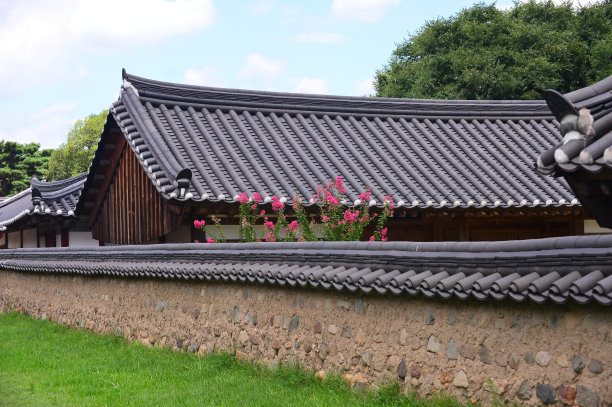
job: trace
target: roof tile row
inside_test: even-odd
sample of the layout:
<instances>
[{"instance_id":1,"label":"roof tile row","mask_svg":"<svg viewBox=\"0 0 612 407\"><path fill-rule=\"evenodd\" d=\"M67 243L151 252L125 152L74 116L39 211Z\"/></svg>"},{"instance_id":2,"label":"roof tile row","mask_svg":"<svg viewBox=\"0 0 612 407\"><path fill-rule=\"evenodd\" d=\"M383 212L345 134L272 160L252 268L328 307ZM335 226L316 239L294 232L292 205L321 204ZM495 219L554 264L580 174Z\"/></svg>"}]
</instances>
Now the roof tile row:
<instances>
[{"instance_id":1,"label":"roof tile row","mask_svg":"<svg viewBox=\"0 0 612 407\"><path fill-rule=\"evenodd\" d=\"M322 288L331 290L382 294L438 296L442 298L509 299L517 301L531 300L537 303L549 301L561 304L571 300L581 304L595 301L604 305L612 305L612 236L588 236L489 243L485 242L439 243L372 243L366 242L233 244L200 245L196 244L111 247L91 249L31 249L16 251L8 250L0 253L0 267L11 270L38 272L204 280L229 281Z\"/></svg>"},{"instance_id":2,"label":"roof tile row","mask_svg":"<svg viewBox=\"0 0 612 407\"><path fill-rule=\"evenodd\" d=\"M120 99L111 106L110 115L119 126L153 183L166 199L233 202L238 194L243 192L290 198L297 194L308 200L318 187L339 175L343 177L347 190L347 205L352 205L365 188L371 187L376 206L381 206L385 195L389 193L400 206L426 208L571 206L579 203L563 180L541 178L531 167L538 153L558 143L559 135L555 122L542 101L455 101L367 98L290 94L188 86L150 80L124 73L125 81L120 92Z\"/></svg>"}]
</instances>

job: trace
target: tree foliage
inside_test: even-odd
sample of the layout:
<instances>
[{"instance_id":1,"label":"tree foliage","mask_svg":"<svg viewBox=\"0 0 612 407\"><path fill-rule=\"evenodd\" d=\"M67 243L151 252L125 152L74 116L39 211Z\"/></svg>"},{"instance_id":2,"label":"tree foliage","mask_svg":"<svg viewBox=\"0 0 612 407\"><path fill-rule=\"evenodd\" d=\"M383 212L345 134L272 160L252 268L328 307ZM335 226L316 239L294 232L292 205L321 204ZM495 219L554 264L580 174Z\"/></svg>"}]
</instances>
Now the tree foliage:
<instances>
[{"instance_id":1,"label":"tree foliage","mask_svg":"<svg viewBox=\"0 0 612 407\"><path fill-rule=\"evenodd\" d=\"M68 178L79 174L88 170L90 164L96 149L107 115L108 111L105 110L98 114L92 114L82 120L77 120L73 127L68 134L67 141L54 150L49 161L49 167L48 178L52 180L56 180Z\"/></svg>"},{"instance_id":2,"label":"tree foliage","mask_svg":"<svg viewBox=\"0 0 612 407\"><path fill-rule=\"evenodd\" d=\"M30 185L30 179L34 174L43 179L47 174L47 164L52 151L49 149L40 150L40 145L35 143L24 144L8 141L0 141L0 196L8 196L13 195L29 187Z\"/></svg>"},{"instance_id":3,"label":"tree foliage","mask_svg":"<svg viewBox=\"0 0 612 407\"><path fill-rule=\"evenodd\" d=\"M544 2L515 3L513 8L501 10L494 5L476 4L452 17L429 21L413 35L399 44L393 53L387 66L377 72L375 82L377 96L394 97L461 99L540 99L543 90L551 88L566 92L589 85L612 74L612 0L576 9L569 3L557 5L550 1Z\"/></svg>"}]
</instances>

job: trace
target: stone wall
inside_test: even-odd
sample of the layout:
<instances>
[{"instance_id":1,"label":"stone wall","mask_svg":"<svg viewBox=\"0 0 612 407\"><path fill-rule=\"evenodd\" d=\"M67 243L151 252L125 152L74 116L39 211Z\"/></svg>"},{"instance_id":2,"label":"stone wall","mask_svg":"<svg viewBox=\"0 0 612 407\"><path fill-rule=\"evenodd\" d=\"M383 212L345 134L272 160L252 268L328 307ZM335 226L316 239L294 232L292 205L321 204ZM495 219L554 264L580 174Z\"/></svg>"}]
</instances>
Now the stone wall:
<instances>
[{"instance_id":1,"label":"stone wall","mask_svg":"<svg viewBox=\"0 0 612 407\"><path fill-rule=\"evenodd\" d=\"M154 346L166 346L202 354L215 350L235 350L238 357L256 360L270 366L283 362L300 363L307 368L346 375L356 387L396 379L409 391L415 390L424 395L444 390L465 400L491 401L493 386L503 399L527 405L574 403L582 407L612 404L612 320L609 309L598 305L538 305L507 302L483 302L372 295L364 296L311 289L252 284L225 283L29 274L0 270L0 309L15 309L33 316L99 332L116 334Z\"/></svg>"}]
</instances>

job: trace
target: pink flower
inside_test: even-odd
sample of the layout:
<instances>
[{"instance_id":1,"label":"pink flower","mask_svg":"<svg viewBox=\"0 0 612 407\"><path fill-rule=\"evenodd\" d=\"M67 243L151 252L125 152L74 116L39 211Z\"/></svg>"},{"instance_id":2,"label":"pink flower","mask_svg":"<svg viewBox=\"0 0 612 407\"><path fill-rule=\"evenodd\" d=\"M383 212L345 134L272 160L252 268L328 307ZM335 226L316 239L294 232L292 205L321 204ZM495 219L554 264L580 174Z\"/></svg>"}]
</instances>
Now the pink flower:
<instances>
[{"instance_id":1,"label":"pink flower","mask_svg":"<svg viewBox=\"0 0 612 407\"><path fill-rule=\"evenodd\" d=\"M387 228L383 228L381 231L381 235L382 237L386 237L387 235L388 230Z\"/></svg>"},{"instance_id":2,"label":"pink flower","mask_svg":"<svg viewBox=\"0 0 612 407\"><path fill-rule=\"evenodd\" d=\"M266 236L266 242L273 242L275 241L275 237L273 233L272 232L268 232L268 234Z\"/></svg>"},{"instance_id":3,"label":"pink flower","mask_svg":"<svg viewBox=\"0 0 612 407\"><path fill-rule=\"evenodd\" d=\"M340 193L345 193L346 191L345 187L344 186L342 178L339 175L336 179L336 185L335 183L336 190Z\"/></svg>"},{"instance_id":4,"label":"pink flower","mask_svg":"<svg viewBox=\"0 0 612 407\"><path fill-rule=\"evenodd\" d=\"M277 196L274 195L272 199L272 209L275 211L283 210L284 209L284 205Z\"/></svg>"},{"instance_id":5,"label":"pink flower","mask_svg":"<svg viewBox=\"0 0 612 407\"><path fill-rule=\"evenodd\" d=\"M344 214L344 221L351 224L359 218L359 211L351 212L351 210L346 210Z\"/></svg>"},{"instance_id":6,"label":"pink flower","mask_svg":"<svg viewBox=\"0 0 612 407\"><path fill-rule=\"evenodd\" d=\"M207 243L215 243L215 240L211 239L212 238L207 238Z\"/></svg>"},{"instance_id":7,"label":"pink flower","mask_svg":"<svg viewBox=\"0 0 612 407\"><path fill-rule=\"evenodd\" d=\"M258 203L261 203L262 201L261 195L257 192L256 192L251 196L251 200Z\"/></svg>"},{"instance_id":8,"label":"pink flower","mask_svg":"<svg viewBox=\"0 0 612 407\"><path fill-rule=\"evenodd\" d=\"M326 216L323 216L322 220L323 222L327 222L331 219L329 217L325 215Z\"/></svg>"},{"instance_id":9,"label":"pink flower","mask_svg":"<svg viewBox=\"0 0 612 407\"><path fill-rule=\"evenodd\" d=\"M257 208L257 203L253 203L251 206L251 209L254 210Z\"/></svg>"},{"instance_id":10,"label":"pink flower","mask_svg":"<svg viewBox=\"0 0 612 407\"><path fill-rule=\"evenodd\" d=\"M196 229L200 229L204 228L205 224L205 221L203 220L194 220L194 226Z\"/></svg>"},{"instance_id":11,"label":"pink flower","mask_svg":"<svg viewBox=\"0 0 612 407\"><path fill-rule=\"evenodd\" d=\"M387 237L383 237L382 236L381 241L388 241L388 238Z\"/></svg>"},{"instance_id":12,"label":"pink flower","mask_svg":"<svg viewBox=\"0 0 612 407\"><path fill-rule=\"evenodd\" d=\"M370 243L371 242L375 241L375 237L373 236L372 235L369 239Z\"/></svg>"},{"instance_id":13,"label":"pink flower","mask_svg":"<svg viewBox=\"0 0 612 407\"><path fill-rule=\"evenodd\" d=\"M370 189L368 187L366 190L362 192L359 196L359 199L364 203L365 203L369 202L371 195Z\"/></svg>"},{"instance_id":14,"label":"pink flower","mask_svg":"<svg viewBox=\"0 0 612 407\"><path fill-rule=\"evenodd\" d=\"M265 228L272 230L274 229L274 223L270 221L268 221L264 223Z\"/></svg>"},{"instance_id":15,"label":"pink flower","mask_svg":"<svg viewBox=\"0 0 612 407\"><path fill-rule=\"evenodd\" d=\"M248 197L246 193L244 192L243 192L239 194L237 200L240 203L247 203L248 201Z\"/></svg>"},{"instance_id":16,"label":"pink flower","mask_svg":"<svg viewBox=\"0 0 612 407\"><path fill-rule=\"evenodd\" d=\"M383 201L384 204L388 204L388 206L392 211L394 208L393 198L390 195L386 195Z\"/></svg>"},{"instance_id":17,"label":"pink flower","mask_svg":"<svg viewBox=\"0 0 612 407\"><path fill-rule=\"evenodd\" d=\"M267 211L263 210L260 212L260 216L263 217L265 216L266 212Z\"/></svg>"},{"instance_id":18,"label":"pink flower","mask_svg":"<svg viewBox=\"0 0 612 407\"><path fill-rule=\"evenodd\" d=\"M297 220L293 220L288 226L286 231L293 230L297 229L298 225L298 224Z\"/></svg>"},{"instance_id":19,"label":"pink flower","mask_svg":"<svg viewBox=\"0 0 612 407\"><path fill-rule=\"evenodd\" d=\"M339 203L337 199L332 193L327 190L324 190L324 200L331 206L338 206Z\"/></svg>"}]
</instances>

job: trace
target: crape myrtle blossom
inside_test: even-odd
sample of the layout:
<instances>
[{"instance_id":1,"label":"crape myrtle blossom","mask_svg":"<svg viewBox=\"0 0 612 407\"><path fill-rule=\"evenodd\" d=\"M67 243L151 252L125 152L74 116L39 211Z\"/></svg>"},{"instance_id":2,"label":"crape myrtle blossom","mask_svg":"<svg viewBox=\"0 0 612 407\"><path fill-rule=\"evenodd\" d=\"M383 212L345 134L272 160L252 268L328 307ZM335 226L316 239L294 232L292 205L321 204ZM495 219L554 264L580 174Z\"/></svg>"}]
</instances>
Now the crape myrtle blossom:
<instances>
[{"instance_id":1,"label":"crape myrtle blossom","mask_svg":"<svg viewBox=\"0 0 612 407\"><path fill-rule=\"evenodd\" d=\"M237 202L241 203L246 203L250 200L245 192L243 192L238 195Z\"/></svg>"},{"instance_id":2,"label":"crape myrtle blossom","mask_svg":"<svg viewBox=\"0 0 612 407\"><path fill-rule=\"evenodd\" d=\"M272 199L272 207L273 211L279 211L284 209L284 204L275 194Z\"/></svg>"},{"instance_id":3,"label":"crape myrtle blossom","mask_svg":"<svg viewBox=\"0 0 612 407\"><path fill-rule=\"evenodd\" d=\"M354 200L355 208L344 208L346 201L346 188L342 177L338 176L335 181L331 180L326 185L319 185L309 202L317 205L320 211L320 215L307 214L299 196L294 197L291 208L294 212L288 216L294 219L288 220L285 205L287 198L275 196L263 198L257 191L249 198L246 191L236 195L236 201L239 205L239 240L243 242L305 241L326 240L334 241L343 240L361 240L365 230L373 220L377 221L369 241L388 241L388 230L384 225L388 218L393 216L394 203L392 197L388 195L383 200L384 206L382 210L371 209L373 201L369 187L361 193L358 200ZM219 219L213 217L213 221L217 227L221 242L225 241ZM270 203L274 215L271 219L266 216L266 210L259 207ZM314 228L316 218L321 220L320 236L315 235ZM205 230L205 221L194 221L194 227ZM263 224L263 231L258 234L254 226ZM207 238L207 242L215 242L214 238Z\"/></svg>"}]
</instances>

